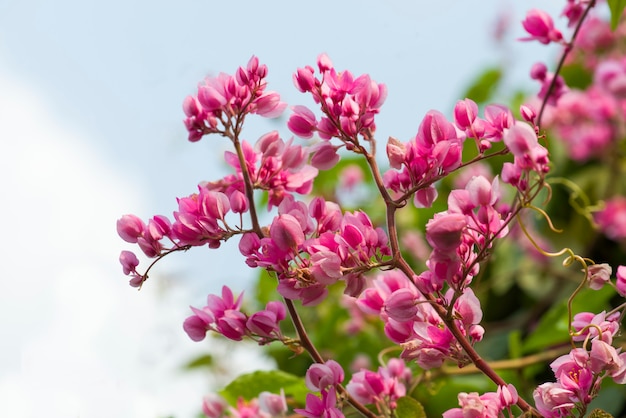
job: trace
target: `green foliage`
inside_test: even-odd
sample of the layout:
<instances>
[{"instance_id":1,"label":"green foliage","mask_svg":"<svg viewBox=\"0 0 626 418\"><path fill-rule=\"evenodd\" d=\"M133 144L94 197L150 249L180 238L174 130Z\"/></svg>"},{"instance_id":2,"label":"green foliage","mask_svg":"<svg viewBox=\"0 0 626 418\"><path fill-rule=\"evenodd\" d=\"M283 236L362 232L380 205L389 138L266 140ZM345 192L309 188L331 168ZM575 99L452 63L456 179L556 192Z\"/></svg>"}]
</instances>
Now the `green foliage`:
<instances>
[{"instance_id":1,"label":"green foliage","mask_svg":"<svg viewBox=\"0 0 626 418\"><path fill-rule=\"evenodd\" d=\"M615 30L619 24L621 17L626 6L626 0L607 0L609 7L611 15L611 30Z\"/></svg>"},{"instance_id":2,"label":"green foliage","mask_svg":"<svg viewBox=\"0 0 626 418\"><path fill-rule=\"evenodd\" d=\"M478 104L484 104L491 98L498 87L502 78L503 73L501 68L497 67L492 67L486 69L476 77L461 97L465 97L473 100Z\"/></svg>"},{"instance_id":3,"label":"green foliage","mask_svg":"<svg viewBox=\"0 0 626 418\"><path fill-rule=\"evenodd\" d=\"M189 370L193 369L206 368L210 368L214 365L214 361L213 356L209 354L205 354L198 357L192 360L185 365L184 368Z\"/></svg>"},{"instance_id":4,"label":"green foliage","mask_svg":"<svg viewBox=\"0 0 626 418\"><path fill-rule=\"evenodd\" d=\"M548 347L569 342L568 325L568 313L567 300L560 298L561 302L554 304L542 318L531 336L525 340L522 346L523 353L529 353L542 350ZM595 291L588 288L584 289L577 295L572 304L573 314L585 311L592 312L599 312L606 308L609 300L614 295L614 291L610 286L606 286L600 290ZM579 271L578 275L582 278L583 273Z\"/></svg>"},{"instance_id":5,"label":"green foliage","mask_svg":"<svg viewBox=\"0 0 626 418\"><path fill-rule=\"evenodd\" d=\"M292 399L299 403L304 404L308 390L305 385L303 378L278 370L272 371L259 371L239 376L218 393L230 404L234 406L240 397L245 400L249 400L258 396L261 392L268 391L274 393L280 393L281 389L284 390L285 395L288 399Z\"/></svg>"},{"instance_id":6,"label":"green foliage","mask_svg":"<svg viewBox=\"0 0 626 418\"><path fill-rule=\"evenodd\" d=\"M443 412L458 405L458 393L463 392L469 393L474 392L482 393L495 389L494 384L489 379L482 375L473 375L444 376L427 383L421 384L410 395L419 401L423 406L427 417L441 416Z\"/></svg>"},{"instance_id":7,"label":"green foliage","mask_svg":"<svg viewBox=\"0 0 626 418\"><path fill-rule=\"evenodd\" d=\"M583 90L590 86L593 80L592 73L580 63L573 63L562 68L560 73L569 88L574 88Z\"/></svg>"},{"instance_id":8,"label":"green foliage","mask_svg":"<svg viewBox=\"0 0 626 418\"><path fill-rule=\"evenodd\" d=\"M397 407L395 411L395 416L398 418L426 418L426 414L423 407L420 402L411 397L405 396L397 400Z\"/></svg>"}]
</instances>

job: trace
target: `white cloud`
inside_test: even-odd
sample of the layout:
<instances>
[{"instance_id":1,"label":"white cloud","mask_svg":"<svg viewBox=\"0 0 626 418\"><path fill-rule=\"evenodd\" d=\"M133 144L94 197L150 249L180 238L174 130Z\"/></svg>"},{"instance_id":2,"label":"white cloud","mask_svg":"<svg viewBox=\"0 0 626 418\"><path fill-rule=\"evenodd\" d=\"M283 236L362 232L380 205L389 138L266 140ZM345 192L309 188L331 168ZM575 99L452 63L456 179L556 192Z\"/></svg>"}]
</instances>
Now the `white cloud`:
<instances>
[{"instance_id":1,"label":"white cloud","mask_svg":"<svg viewBox=\"0 0 626 418\"><path fill-rule=\"evenodd\" d=\"M115 234L115 220L129 207L138 208L140 196L114 167L103 161L85 138L86 134L74 131L54 119L53 110L33 90L0 73L0 136L2 143L0 154L1 218L4 222L3 238L0 244L0 327L4 334L0 343L0 416L23 417L157 417L171 414L181 418L193 416L199 409L200 398L207 388L207 376L180 373L180 365L208 347L190 342L183 333L181 324L188 311L189 296L184 288L159 289L158 281L150 283L139 293L128 286L116 260L123 243Z\"/></svg>"}]
</instances>

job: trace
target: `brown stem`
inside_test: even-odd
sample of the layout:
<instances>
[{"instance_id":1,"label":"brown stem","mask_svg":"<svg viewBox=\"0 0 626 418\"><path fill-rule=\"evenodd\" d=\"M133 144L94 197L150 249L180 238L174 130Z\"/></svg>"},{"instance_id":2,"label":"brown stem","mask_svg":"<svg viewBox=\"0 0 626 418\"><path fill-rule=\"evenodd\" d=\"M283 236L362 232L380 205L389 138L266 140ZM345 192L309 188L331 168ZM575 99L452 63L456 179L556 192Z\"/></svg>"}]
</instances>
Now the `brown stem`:
<instances>
[{"instance_id":1,"label":"brown stem","mask_svg":"<svg viewBox=\"0 0 626 418\"><path fill-rule=\"evenodd\" d=\"M300 342L301 347L307 351L314 362L321 364L326 363L310 339L308 335L292 300L284 298L284 300ZM370 411L362 404L353 398L342 385L337 385L337 391L347 399L348 403L364 416L370 418L378 418L375 414Z\"/></svg>"},{"instance_id":2,"label":"brown stem","mask_svg":"<svg viewBox=\"0 0 626 418\"><path fill-rule=\"evenodd\" d=\"M250 216L252 224L252 228L261 239L263 235L258 219L258 216L256 211L256 207L254 203L254 193L251 179L243 151L237 134L235 134L233 140L234 145L237 153L243 177L244 183L245 194L249 204Z\"/></svg>"},{"instance_id":3,"label":"brown stem","mask_svg":"<svg viewBox=\"0 0 626 418\"><path fill-rule=\"evenodd\" d=\"M537 121L536 123L537 127L541 127L541 123L543 114L547 105L548 100L554 91L558 76L564 65L566 59L573 47L576 38L584 21L588 15L590 11L595 5L596 1L595 0L591 0L578 21L569 43L565 47L550 84L541 104L540 110L537 116Z\"/></svg>"}]
</instances>

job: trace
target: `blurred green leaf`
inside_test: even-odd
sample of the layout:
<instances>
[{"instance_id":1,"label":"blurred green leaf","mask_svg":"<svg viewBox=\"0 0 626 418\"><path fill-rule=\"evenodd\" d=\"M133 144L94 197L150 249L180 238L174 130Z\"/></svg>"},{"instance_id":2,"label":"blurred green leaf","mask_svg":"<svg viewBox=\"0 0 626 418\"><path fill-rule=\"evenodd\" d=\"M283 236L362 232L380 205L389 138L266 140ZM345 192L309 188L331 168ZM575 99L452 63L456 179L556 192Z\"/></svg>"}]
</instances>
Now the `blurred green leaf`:
<instances>
[{"instance_id":1,"label":"blurred green leaf","mask_svg":"<svg viewBox=\"0 0 626 418\"><path fill-rule=\"evenodd\" d=\"M624 10L626 7L626 0L607 0L609 7L611 15L611 29L614 30L616 29L619 23Z\"/></svg>"},{"instance_id":2,"label":"blurred green leaf","mask_svg":"<svg viewBox=\"0 0 626 418\"><path fill-rule=\"evenodd\" d=\"M281 298L277 291L277 279L271 274L267 270L259 268L261 269L258 269L259 273L256 283L255 290L255 298L258 303L258 308L260 309L266 305L269 301L276 300L280 300Z\"/></svg>"},{"instance_id":3,"label":"blurred green leaf","mask_svg":"<svg viewBox=\"0 0 626 418\"><path fill-rule=\"evenodd\" d=\"M472 392L482 393L496 389L494 384L484 375L475 374L477 375L461 375L447 376L432 382L419 385L411 395L415 397L423 406L428 417L441 416L443 412L458 405L458 394L461 392L471 393Z\"/></svg>"},{"instance_id":4,"label":"blurred green leaf","mask_svg":"<svg viewBox=\"0 0 626 418\"><path fill-rule=\"evenodd\" d=\"M214 361L213 356L209 355L211 354L205 354L207 355L202 355L194 359L187 363L184 367L186 369L193 369L202 368L206 367L209 368L214 365Z\"/></svg>"},{"instance_id":5,"label":"blurred green leaf","mask_svg":"<svg viewBox=\"0 0 626 418\"><path fill-rule=\"evenodd\" d=\"M266 391L278 394L283 389L286 397L291 398L300 403L304 404L307 392L309 392L305 385L303 378L278 370L272 371L258 371L240 376L235 379L222 390L218 393L230 404L235 405L240 396L246 400L250 400L258 396L261 392Z\"/></svg>"},{"instance_id":6,"label":"blurred green leaf","mask_svg":"<svg viewBox=\"0 0 626 418\"><path fill-rule=\"evenodd\" d=\"M513 359L520 358L522 355L522 350L521 333L518 329L513 331L508 334L508 345L510 358Z\"/></svg>"},{"instance_id":7,"label":"blurred green leaf","mask_svg":"<svg viewBox=\"0 0 626 418\"><path fill-rule=\"evenodd\" d=\"M592 73L581 64L577 63L567 65L562 68L560 73L566 82L566 85L571 88L584 89L590 86L593 80Z\"/></svg>"},{"instance_id":8,"label":"blurred green leaf","mask_svg":"<svg viewBox=\"0 0 626 418\"><path fill-rule=\"evenodd\" d=\"M492 96L497 88L502 77L502 69L495 67L497 68L488 68L480 74L476 78L461 97L465 97L474 100L476 103L481 104L487 102Z\"/></svg>"},{"instance_id":9,"label":"blurred green leaf","mask_svg":"<svg viewBox=\"0 0 626 418\"><path fill-rule=\"evenodd\" d=\"M533 333L523 342L522 351L526 353L542 350L548 347L563 343L569 342L567 300L565 299L560 302L552 306L542 318ZM575 298L572 305L573 315L580 312L599 312L606 308L609 300L614 294L613 287L606 286L602 289L597 291L587 288L582 290Z\"/></svg>"},{"instance_id":10,"label":"blurred green leaf","mask_svg":"<svg viewBox=\"0 0 626 418\"><path fill-rule=\"evenodd\" d=\"M413 398L405 396L398 399L397 402L397 407L395 411L396 418L427 418L423 407L420 402L419 402Z\"/></svg>"}]
</instances>

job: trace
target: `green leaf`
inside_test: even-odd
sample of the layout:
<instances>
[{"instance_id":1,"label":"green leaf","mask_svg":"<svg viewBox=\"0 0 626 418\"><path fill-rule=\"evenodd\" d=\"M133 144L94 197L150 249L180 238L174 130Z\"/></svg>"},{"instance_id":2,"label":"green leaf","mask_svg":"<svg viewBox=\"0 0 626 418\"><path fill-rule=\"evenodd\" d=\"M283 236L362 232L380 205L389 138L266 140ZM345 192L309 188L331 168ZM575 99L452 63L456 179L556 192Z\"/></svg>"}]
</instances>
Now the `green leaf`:
<instances>
[{"instance_id":1,"label":"green leaf","mask_svg":"<svg viewBox=\"0 0 626 418\"><path fill-rule=\"evenodd\" d=\"M246 400L250 400L257 397L261 392L266 391L278 394L283 389L287 398L293 399L301 404L305 403L306 394L309 392L304 382L303 378L278 370L271 371L258 371L240 376L235 379L222 390L218 393L230 404L234 406L240 397Z\"/></svg>"},{"instance_id":2,"label":"green leaf","mask_svg":"<svg viewBox=\"0 0 626 418\"><path fill-rule=\"evenodd\" d=\"M406 396L398 399L397 402L397 407L395 410L395 414L397 418L427 418L423 407L420 402L413 398Z\"/></svg>"},{"instance_id":3,"label":"green leaf","mask_svg":"<svg viewBox=\"0 0 626 418\"><path fill-rule=\"evenodd\" d=\"M612 31L616 29L620 21L623 12L626 7L626 0L608 0L608 4L610 9L611 17L611 25Z\"/></svg>"},{"instance_id":4,"label":"green leaf","mask_svg":"<svg viewBox=\"0 0 626 418\"><path fill-rule=\"evenodd\" d=\"M488 68L476 78L466 91L464 97L474 100L478 104L487 102L491 97L498 86L502 76L502 70L499 68Z\"/></svg>"},{"instance_id":5,"label":"green leaf","mask_svg":"<svg viewBox=\"0 0 626 418\"><path fill-rule=\"evenodd\" d=\"M508 338L508 345L510 357L512 359L516 359L521 357L522 355L521 331L518 330L514 330L509 333Z\"/></svg>"},{"instance_id":6,"label":"green leaf","mask_svg":"<svg viewBox=\"0 0 626 418\"><path fill-rule=\"evenodd\" d=\"M212 356L207 354L208 355L203 355L193 359L184 366L185 369L194 369L206 367L211 367L213 364L213 358Z\"/></svg>"},{"instance_id":7,"label":"green leaf","mask_svg":"<svg viewBox=\"0 0 626 418\"><path fill-rule=\"evenodd\" d=\"M521 350L525 353L534 352L555 345L569 341L568 324L567 300L562 300L560 303L554 304L550 310L543 316L537 327L529 338L525 340ZM606 286L602 289L597 291L587 288L582 290L575 298L572 305L573 316L577 313L585 311L590 312L599 312L606 308L607 303L611 297L615 294L613 287Z\"/></svg>"}]
</instances>

